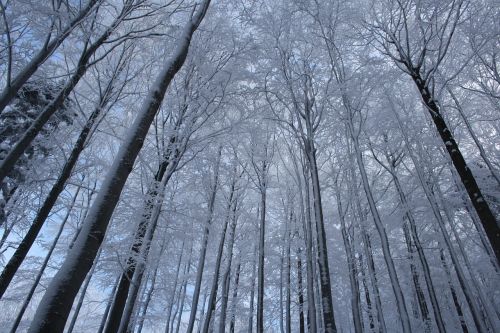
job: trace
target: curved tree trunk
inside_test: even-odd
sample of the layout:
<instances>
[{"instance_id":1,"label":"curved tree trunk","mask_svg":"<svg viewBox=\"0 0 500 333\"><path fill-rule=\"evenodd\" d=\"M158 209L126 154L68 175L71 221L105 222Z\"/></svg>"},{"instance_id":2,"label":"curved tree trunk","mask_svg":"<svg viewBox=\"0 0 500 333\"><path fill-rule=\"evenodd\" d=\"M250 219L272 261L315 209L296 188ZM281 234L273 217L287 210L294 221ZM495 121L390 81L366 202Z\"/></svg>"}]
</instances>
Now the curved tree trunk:
<instances>
[{"instance_id":1,"label":"curved tree trunk","mask_svg":"<svg viewBox=\"0 0 500 333\"><path fill-rule=\"evenodd\" d=\"M86 219L74 247L69 253L67 258L51 283L37 310L28 333L38 333L47 332L58 333L63 331L72 304L80 286L91 267L103 239L112 214L118 202L120 195L140 150L150 126L160 106L166 91L171 81L182 66L187 56L191 39L206 13L211 0L204 0L197 12L186 25L171 59L167 61L141 111L138 115L119 151L112 166Z\"/></svg>"},{"instance_id":2,"label":"curved tree trunk","mask_svg":"<svg viewBox=\"0 0 500 333\"><path fill-rule=\"evenodd\" d=\"M5 267L0 276L0 298L1 298L34 243L57 200L59 196L64 189L66 183L70 177L80 155L84 149L85 145L91 135L91 131L94 125L109 101L110 95L113 89L114 80L110 80L107 85L103 94L97 106L89 117L86 123L81 131L75 144L56 181L52 187L43 204L38 212L27 233Z\"/></svg>"},{"instance_id":3,"label":"curved tree trunk","mask_svg":"<svg viewBox=\"0 0 500 333\"><path fill-rule=\"evenodd\" d=\"M19 73L14 79L10 80L9 84L0 95L0 115L5 108L17 94L21 88L38 69L63 42L70 34L89 14L101 0L89 0L87 4L83 7L80 10L75 17L53 40L46 43L43 46L31 60Z\"/></svg>"}]
</instances>

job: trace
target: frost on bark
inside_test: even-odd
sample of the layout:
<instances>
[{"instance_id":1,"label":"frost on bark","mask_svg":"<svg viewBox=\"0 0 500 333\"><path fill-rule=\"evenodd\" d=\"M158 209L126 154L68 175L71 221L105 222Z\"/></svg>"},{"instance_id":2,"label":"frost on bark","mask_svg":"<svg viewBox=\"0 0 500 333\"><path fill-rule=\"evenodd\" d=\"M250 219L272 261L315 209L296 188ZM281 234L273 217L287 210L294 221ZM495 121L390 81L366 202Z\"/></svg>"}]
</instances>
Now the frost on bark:
<instances>
[{"instance_id":1,"label":"frost on bark","mask_svg":"<svg viewBox=\"0 0 500 333\"><path fill-rule=\"evenodd\" d=\"M62 332L73 302L80 286L92 265L98 250L102 242L113 211L117 204L122 190L131 171L138 154L141 149L150 126L161 104L167 89L172 79L182 66L187 56L191 39L206 13L211 0L205 0L186 25L172 56L166 63L158 76L155 84L144 104L121 147L115 160L84 223L75 245L69 253L67 258L51 282L37 310L29 330L30 333L41 332Z\"/></svg>"},{"instance_id":2,"label":"frost on bark","mask_svg":"<svg viewBox=\"0 0 500 333\"><path fill-rule=\"evenodd\" d=\"M9 78L7 87L2 92L0 95L0 114L23 86L38 69L50 56L64 41L78 25L80 25L98 5L103 0L90 0L80 10L62 31L50 40L50 33L49 35L49 39L25 67L11 80ZM2 11L6 10L2 7Z\"/></svg>"}]
</instances>

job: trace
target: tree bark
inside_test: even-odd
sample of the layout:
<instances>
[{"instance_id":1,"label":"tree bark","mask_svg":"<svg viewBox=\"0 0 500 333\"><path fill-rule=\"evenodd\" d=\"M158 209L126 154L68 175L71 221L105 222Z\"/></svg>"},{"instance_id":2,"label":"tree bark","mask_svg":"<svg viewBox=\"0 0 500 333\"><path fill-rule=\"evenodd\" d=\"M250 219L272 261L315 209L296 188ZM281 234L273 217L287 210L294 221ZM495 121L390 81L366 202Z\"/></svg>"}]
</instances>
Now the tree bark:
<instances>
[{"instance_id":1,"label":"tree bark","mask_svg":"<svg viewBox=\"0 0 500 333\"><path fill-rule=\"evenodd\" d=\"M236 235L235 235L237 220L237 215L236 215L238 204L237 200L235 200L232 210L231 222L230 237L227 247L228 252L226 256L227 259L226 270L223 276L221 290L222 294L221 299L220 315L219 328L219 332L225 332L226 325L227 311L228 306L231 275L232 262L235 239Z\"/></svg>"},{"instance_id":2,"label":"tree bark","mask_svg":"<svg viewBox=\"0 0 500 333\"><path fill-rule=\"evenodd\" d=\"M192 333L194 327L198 305L201 286L204 270L205 261L209 235L215 206L215 201L219 179L220 163L222 150L222 146L219 146L218 155L214 172L214 180L213 180L211 192L208 204L208 215L205 223L203 236L198 265L195 286L193 293L193 297L191 305L191 311L187 330L186 333Z\"/></svg>"},{"instance_id":3,"label":"tree bark","mask_svg":"<svg viewBox=\"0 0 500 333\"><path fill-rule=\"evenodd\" d=\"M267 185L264 179L264 182L260 184L260 212L259 235L258 258L258 267L257 300L257 320L256 324L257 328L257 333L264 333L264 279L265 237L266 208L266 199ZM265 179L266 167L266 162L263 162L262 171L263 176Z\"/></svg>"},{"instance_id":4,"label":"tree bark","mask_svg":"<svg viewBox=\"0 0 500 333\"><path fill-rule=\"evenodd\" d=\"M231 218L231 210L234 203L234 198L236 187L237 178L235 169L232 180L229 194L227 212L220 239L218 249L215 266L215 270L209 298L207 311L204 322L203 326L202 333L208 333L211 324L213 313L215 310L217 298L217 292L219 283L220 269L224 247L227 229Z\"/></svg>"},{"instance_id":5,"label":"tree bark","mask_svg":"<svg viewBox=\"0 0 500 333\"><path fill-rule=\"evenodd\" d=\"M171 60L167 62L157 78L157 82L146 101L143 109L137 117L120 149L116 158L86 219L75 245L51 283L37 310L28 333L37 333L48 332L57 333L62 332L73 301L83 280L91 267L103 239L112 214L118 202L120 195L138 154L142 147L149 128L160 106L166 91L172 79L182 66L187 56L191 39L206 13L211 0L204 0L197 12L186 25L179 44L173 54Z\"/></svg>"},{"instance_id":6,"label":"tree bark","mask_svg":"<svg viewBox=\"0 0 500 333\"><path fill-rule=\"evenodd\" d=\"M299 333L305 333L304 307L303 287L302 276L302 268L301 253L301 249L300 246L297 250L297 275L298 295L299 317Z\"/></svg>"},{"instance_id":7,"label":"tree bark","mask_svg":"<svg viewBox=\"0 0 500 333\"><path fill-rule=\"evenodd\" d=\"M363 333L362 322L362 316L360 310L360 299L359 282L357 276L357 270L349 233L346 226L344 213L340 196L340 189L336 188L337 207L341 224L341 231L345 249L347 260L351 293L351 309L353 318L354 326L354 331L357 333Z\"/></svg>"},{"instance_id":8,"label":"tree bark","mask_svg":"<svg viewBox=\"0 0 500 333\"><path fill-rule=\"evenodd\" d=\"M89 60L95 53L106 41L114 31L132 10L134 0L126 0L120 13L106 30L91 44L85 43L85 48L79 59L75 70L71 77L65 85L59 92L55 98L42 110L14 146L0 163L0 184L5 179L12 170L16 163L33 141L48 121L62 106L75 87L90 67Z\"/></svg>"},{"instance_id":9,"label":"tree bark","mask_svg":"<svg viewBox=\"0 0 500 333\"><path fill-rule=\"evenodd\" d=\"M458 146L441 113L440 109L429 90L427 81L423 80L419 73L415 72L412 77L421 95L422 100L428 111L445 146L451 160L458 173L461 180L475 209L488 238L495 254L498 262L500 262L500 230L498 223L480 189Z\"/></svg>"},{"instance_id":10,"label":"tree bark","mask_svg":"<svg viewBox=\"0 0 500 333\"><path fill-rule=\"evenodd\" d=\"M423 169L419 162L415 157L402 123L394 109L393 110L397 120L399 128L403 136L406 148L413 163L421 186L424 191L425 195L437 222L438 227L449 253L461 287L472 315L476 327L479 333L488 332L482 321L480 312L475 303L475 298L472 293L469 285L466 279L460 263L454 249L447 231L440 211L435 199L423 174Z\"/></svg>"},{"instance_id":11,"label":"tree bark","mask_svg":"<svg viewBox=\"0 0 500 333\"><path fill-rule=\"evenodd\" d=\"M238 263L235 274L235 285L233 290L232 301L231 319L230 324L229 333L234 333L235 329L236 319L236 312L238 296L239 281L240 277L241 268L241 264L239 261Z\"/></svg>"},{"instance_id":12,"label":"tree bark","mask_svg":"<svg viewBox=\"0 0 500 333\"><path fill-rule=\"evenodd\" d=\"M77 140L68 158L63 167L61 172L46 198L42 206L38 212L28 231L0 275L0 298L2 297L17 271L34 243L57 200L59 196L64 189L66 182L68 181L81 153L84 149L86 141L88 142L91 131L96 121L108 103L111 92L113 89L113 80L110 80L97 106L89 117L86 123L81 131Z\"/></svg>"},{"instance_id":13,"label":"tree bark","mask_svg":"<svg viewBox=\"0 0 500 333\"><path fill-rule=\"evenodd\" d=\"M47 267L52 254L56 247L59 239L70 216L72 210L74 206L80 190L80 187L78 187L73 197L70 205L67 209L66 215L64 217L61 223L54 239L37 274L34 282L28 293L14 322L10 332L15 333L17 330L23 316L32 298Z\"/></svg>"},{"instance_id":14,"label":"tree bark","mask_svg":"<svg viewBox=\"0 0 500 333\"><path fill-rule=\"evenodd\" d=\"M400 316L402 327L404 333L411 333L411 327L403 293L401 287L392 256L386 231L381 219L374 199L364 163L362 153L360 149L357 134L355 133L352 115L352 111L346 104L346 108L349 115L349 119L347 122L347 126L353 143L356 160L361 177L363 186L369 205L375 225L377 231L381 240L383 256L387 267L391 284L396 301L399 316Z\"/></svg>"},{"instance_id":15,"label":"tree bark","mask_svg":"<svg viewBox=\"0 0 500 333\"><path fill-rule=\"evenodd\" d=\"M89 14L93 9L102 0L89 0L87 4L82 7L75 17L61 32L61 33L52 40L47 42L43 46L31 60L19 73L14 79L10 80L9 84L0 95L0 115L5 108L17 94L21 88L39 68L65 40L68 37L75 27L79 25Z\"/></svg>"}]
</instances>

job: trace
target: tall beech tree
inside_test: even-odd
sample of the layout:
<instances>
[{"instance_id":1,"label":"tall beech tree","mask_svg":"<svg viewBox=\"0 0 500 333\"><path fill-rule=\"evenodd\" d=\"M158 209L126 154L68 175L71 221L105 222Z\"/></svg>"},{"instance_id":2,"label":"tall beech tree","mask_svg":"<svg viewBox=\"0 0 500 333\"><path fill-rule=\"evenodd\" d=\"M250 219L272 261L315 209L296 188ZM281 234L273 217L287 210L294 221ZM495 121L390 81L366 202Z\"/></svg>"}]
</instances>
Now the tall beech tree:
<instances>
[{"instance_id":1,"label":"tall beech tree","mask_svg":"<svg viewBox=\"0 0 500 333\"><path fill-rule=\"evenodd\" d=\"M67 258L52 281L38 309L29 331L33 333L47 331L62 332L73 301L86 274L90 269L101 244L114 208L117 203L126 180L131 171L149 128L160 106L166 91L171 81L182 66L187 56L191 40L194 33L202 21L209 7L210 0L205 0L189 18L179 38L179 42L170 59L166 61L164 67L160 72L150 94L129 131L127 139L122 145L118 155L106 178L92 207L73 248L69 253Z\"/></svg>"}]
</instances>

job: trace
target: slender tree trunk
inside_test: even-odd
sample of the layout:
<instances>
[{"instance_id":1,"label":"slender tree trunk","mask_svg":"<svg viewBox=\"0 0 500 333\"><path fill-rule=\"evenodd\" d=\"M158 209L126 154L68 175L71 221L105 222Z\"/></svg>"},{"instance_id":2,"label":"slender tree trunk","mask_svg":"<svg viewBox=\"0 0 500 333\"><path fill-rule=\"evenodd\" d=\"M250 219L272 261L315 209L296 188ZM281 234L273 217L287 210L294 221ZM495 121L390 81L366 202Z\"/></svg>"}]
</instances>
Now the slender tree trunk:
<instances>
[{"instance_id":1,"label":"slender tree trunk","mask_svg":"<svg viewBox=\"0 0 500 333\"><path fill-rule=\"evenodd\" d=\"M280 256L280 273L279 294L279 310L280 312L279 317L280 329L280 333L284 333L284 329L283 302L283 276L284 256L284 248L283 246Z\"/></svg>"},{"instance_id":2,"label":"slender tree trunk","mask_svg":"<svg viewBox=\"0 0 500 333\"><path fill-rule=\"evenodd\" d=\"M411 75L420 92L422 100L428 111L444 144L452 162L456 169L474 207L485 231L498 261L500 262L500 229L496 219L490 208L479 187L459 148L440 111L441 111L433 96L429 90L427 82L423 79L418 72Z\"/></svg>"},{"instance_id":3,"label":"slender tree trunk","mask_svg":"<svg viewBox=\"0 0 500 333\"><path fill-rule=\"evenodd\" d=\"M401 287L397 274L395 265L393 260L387 235L385 228L379 214L371 189L359 144L357 135L355 132L352 116L352 112L349 108L348 111L350 119L347 124L353 144L359 171L361 176L363 186L369 205L375 225L377 231L381 240L382 250L384 258L388 271L391 284L396 301L399 316L400 316L402 327L404 333L411 333L411 327L403 293Z\"/></svg>"},{"instance_id":4,"label":"slender tree trunk","mask_svg":"<svg viewBox=\"0 0 500 333\"><path fill-rule=\"evenodd\" d=\"M159 264L160 260L158 260L154 270L152 274L152 278L150 283L150 287L146 294L146 295L142 309L141 313L138 319L137 329L137 333L141 333L143 328L146 314L155 289L156 280L158 275ZM167 242L166 239L164 239L161 245L160 252L159 250L160 256L163 254Z\"/></svg>"},{"instance_id":5,"label":"slender tree trunk","mask_svg":"<svg viewBox=\"0 0 500 333\"><path fill-rule=\"evenodd\" d=\"M187 273L186 271L184 275L185 275L183 284L181 288L182 292L182 295L178 313L179 313L179 317L177 323L175 331L175 333L179 333L180 326L182 321L182 317L184 310L185 299L187 294L187 287L189 275L191 267L192 253L192 247L191 249L189 259L187 265Z\"/></svg>"},{"instance_id":6,"label":"slender tree trunk","mask_svg":"<svg viewBox=\"0 0 500 333\"><path fill-rule=\"evenodd\" d=\"M13 324L10 332L12 333L16 332L23 316L36 290L48 264L52 254L56 247L59 239L70 216L72 210L74 206L80 190L80 187L78 187L73 197L70 205L67 209L66 215L64 217L61 223L54 239L37 274L34 282L29 291Z\"/></svg>"},{"instance_id":7,"label":"slender tree trunk","mask_svg":"<svg viewBox=\"0 0 500 333\"><path fill-rule=\"evenodd\" d=\"M365 272L363 262L363 257L361 253L359 253L359 264L361 276L362 283L365 296L365 301L366 301L370 330L371 332L375 333L375 324L373 314L372 304L370 296L370 293L367 285L366 280Z\"/></svg>"},{"instance_id":8,"label":"slender tree trunk","mask_svg":"<svg viewBox=\"0 0 500 333\"><path fill-rule=\"evenodd\" d=\"M437 298L427 259L419 238L417 230L417 225L412 213L405 194L396 172L394 164L395 161L389 161L389 166L394 183L402 204L408 224L407 228L409 232L411 241L412 241L416 249L422 269L433 311L434 316L439 333L445 333L446 330Z\"/></svg>"},{"instance_id":9,"label":"slender tree trunk","mask_svg":"<svg viewBox=\"0 0 500 333\"><path fill-rule=\"evenodd\" d=\"M175 297L177 289L178 281L179 279L180 269L183 257L185 244L185 241L183 240L181 248L182 248L181 253L178 260L175 272L176 272L176 275L174 285L171 296L169 302L167 313L166 323L165 328L165 333L167 333L171 332L170 328L171 324L171 320L172 312L175 301Z\"/></svg>"},{"instance_id":10,"label":"slender tree trunk","mask_svg":"<svg viewBox=\"0 0 500 333\"><path fill-rule=\"evenodd\" d=\"M221 298L222 298L221 302L219 328L219 332L225 332L226 325L227 311L228 306L231 275L232 262L235 239L236 235L235 235L237 220L237 213L238 203L236 199L233 205L232 210L230 236L229 242L227 246L227 250L228 252L226 256L227 260L226 269L222 279L222 284L221 291L222 293Z\"/></svg>"},{"instance_id":11,"label":"slender tree trunk","mask_svg":"<svg viewBox=\"0 0 500 333\"><path fill-rule=\"evenodd\" d=\"M68 257L52 281L36 312L28 333L38 333L47 332L58 333L63 331L71 306L82 282L91 267L103 239L112 214L118 202L120 195L143 143L149 128L160 106L166 91L172 79L182 66L187 56L192 36L204 17L211 0L204 0L196 13L185 26L184 31L171 59L167 61L164 68L160 73L154 88L145 102L144 107L137 117L120 149L114 162L107 175L96 199L91 209L73 249L69 252Z\"/></svg>"},{"instance_id":12,"label":"slender tree trunk","mask_svg":"<svg viewBox=\"0 0 500 333\"><path fill-rule=\"evenodd\" d=\"M43 46L23 69L19 73L14 79L10 80L9 85L4 89L0 95L0 115L5 108L17 94L21 88L31 77L38 69L52 54L64 41L77 26L80 25L101 0L89 0L87 4L83 6L67 26L53 39L44 44Z\"/></svg>"},{"instance_id":13,"label":"slender tree trunk","mask_svg":"<svg viewBox=\"0 0 500 333\"><path fill-rule=\"evenodd\" d=\"M446 274L448 286L449 286L453 301L456 312L459 319L460 325L463 333L467 333L469 332L462 308L455 289L453 285L451 273L449 268L444 254L444 251L441 247L440 252L440 257L441 263Z\"/></svg>"},{"instance_id":14,"label":"slender tree trunk","mask_svg":"<svg viewBox=\"0 0 500 333\"><path fill-rule=\"evenodd\" d=\"M59 176L54 184L37 214L28 231L5 267L0 276L0 298L1 298L34 243L57 200L59 196L64 189L66 183L71 176L73 169L77 162L80 155L84 148L86 142L88 142L89 137L96 121L108 103L114 82L110 80L97 106L89 117L78 138Z\"/></svg>"},{"instance_id":15,"label":"slender tree trunk","mask_svg":"<svg viewBox=\"0 0 500 333\"><path fill-rule=\"evenodd\" d=\"M302 278L303 280L302 273L302 272L301 249L300 246L297 251L297 280L298 290L299 322L299 333L305 333L304 309L303 285Z\"/></svg>"},{"instance_id":16,"label":"slender tree trunk","mask_svg":"<svg viewBox=\"0 0 500 333\"><path fill-rule=\"evenodd\" d=\"M440 211L433 194L430 189L423 175L423 169L419 162L414 155L407 136L402 124L396 113L394 112L396 116L401 133L402 133L406 148L412 161L415 166L415 171L417 174L419 181L429 203L434 216L435 216L437 223L450 256L456 273L461 287L467 302L477 329L479 333L488 332L482 321L480 312L475 303L475 298L472 293L469 285L454 249L447 231Z\"/></svg>"},{"instance_id":17,"label":"slender tree trunk","mask_svg":"<svg viewBox=\"0 0 500 333\"><path fill-rule=\"evenodd\" d=\"M199 315L198 323L197 328L197 333L200 333L201 331L202 325L201 325L204 319L205 314L205 310L208 298L208 289L206 289L204 293L202 304L202 307L200 308Z\"/></svg>"},{"instance_id":18,"label":"slender tree trunk","mask_svg":"<svg viewBox=\"0 0 500 333\"><path fill-rule=\"evenodd\" d=\"M291 271L290 244L291 240L290 233L290 227L288 226L286 246L286 282L285 286L286 290L286 305L285 310L286 314L285 319L286 317L286 333L291 333ZM290 215L290 221L289 219L290 225L293 220L293 210Z\"/></svg>"},{"instance_id":19,"label":"slender tree trunk","mask_svg":"<svg viewBox=\"0 0 500 333\"><path fill-rule=\"evenodd\" d=\"M159 165L151 185L147 192L145 201L143 205L143 212L141 218L134 235L133 243L131 247L129 256L125 265L125 269L122 273L120 281L113 303L109 316L108 323L105 330L106 333L112 333L117 332L121 322L129 293L131 283L137 270L137 258L143 250L148 229L152 227L154 211L160 208L165 188L175 169L179 160L178 156L171 156L175 155L173 146L176 140L176 136L171 136L165 158Z\"/></svg>"},{"instance_id":20,"label":"slender tree trunk","mask_svg":"<svg viewBox=\"0 0 500 333\"><path fill-rule=\"evenodd\" d=\"M95 53L106 41L115 29L119 26L122 21L132 10L132 5L134 0L126 0L120 13L105 31L92 43L85 43L85 48L79 59L75 70L71 77L62 89L58 93L56 97L42 110L14 146L0 163L0 184L4 179L12 170L18 159L22 156L45 125L56 112L63 107L64 103L73 90L90 67L89 62L91 58Z\"/></svg>"},{"instance_id":21,"label":"slender tree trunk","mask_svg":"<svg viewBox=\"0 0 500 333\"><path fill-rule=\"evenodd\" d=\"M403 232L408 252L408 260L410 264L410 270L415 293L419 310L423 320L425 329L425 332L430 332L432 328L430 316L425 296L420 284L420 277L415 264L414 252L415 252L412 240L410 235L408 223L403 223Z\"/></svg>"},{"instance_id":22,"label":"slender tree trunk","mask_svg":"<svg viewBox=\"0 0 500 333\"><path fill-rule=\"evenodd\" d=\"M351 153L349 153L349 163L351 166L349 169L351 190L354 194L354 201L358 217L358 222L363 243L363 248L366 258L369 276L373 291L375 302L375 306L377 314L378 328L380 333L384 333L387 332L380 295L379 285L375 263L373 257L373 253L370 236L365 225L367 221L367 218L361 206L361 200L357 186L358 182L354 168L354 159Z\"/></svg>"},{"instance_id":23,"label":"slender tree trunk","mask_svg":"<svg viewBox=\"0 0 500 333\"><path fill-rule=\"evenodd\" d=\"M257 261L256 259L258 254L257 249L257 245L255 245L254 248L254 253L253 257L254 259L252 265L251 285L250 290L250 301L249 310L248 329L248 333L253 333L254 306L255 294L255 277L256 273ZM260 211L258 208L257 215L259 215Z\"/></svg>"},{"instance_id":24,"label":"slender tree trunk","mask_svg":"<svg viewBox=\"0 0 500 333\"><path fill-rule=\"evenodd\" d=\"M205 223L203 236L198 265L195 286L193 293L193 297L191 305L190 316L187 330L186 333L192 333L194 327L196 316L200 292L204 270L205 261L208 244L209 235L215 206L215 202L218 184L220 163L222 149L222 145L218 151L218 156L214 173L214 179L212 185L211 192L208 204L208 213L207 220Z\"/></svg>"},{"instance_id":25,"label":"slender tree trunk","mask_svg":"<svg viewBox=\"0 0 500 333\"><path fill-rule=\"evenodd\" d=\"M112 303L114 294L115 294L117 287L119 283L120 277L119 278L118 276L113 285L113 287L110 294L103 314L101 320L97 333L102 333L104 330L108 316Z\"/></svg>"},{"instance_id":26,"label":"slender tree trunk","mask_svg":"<svg viewBox=\"0 0 500 333\"><path fill-rule=\"evenodd\" d=\"M126 304L123 310L123 314L118 331L120 333L126 333L132 323L130 321L135 307L138 294L146 268L146 263L148 259L152 241L155 233L160 215L163 195L161 195L159 200L155 204L150 220L147 227L147 231L144 237L144 240L139 253L140 258L136 266L131 285L131 289L128 296ZM164 194L165 186L173 172L172 170L171 172L167 172L160 185L160 193ZM189 263L191 259L192 245L189 256ZM176 166L172 167L175 171Z\"/></svg>"},{"instance_id":27,"label":"slender tree trunk","mask_svg":"<svg viewBox=\"0 0 500 333\"><path fill-rule=\"evenodd\" d=\"M302 217L305 238L306 256L306 271L307 293L308 315L307 320L308 328L308 332L315 333L318 331L316 318L317 316L315 290L314 280L315 276L316 261L313 255L313 240L312 223L310 210L309 181L309 177L305 174L305 185L304 183L305 196L301 195L303 191L299 190L302 202L305 202L305 209L303 203L302 204L301 208L303 212Z\"/></svg>"},{"instance_id":28,"label":"slender tree trunk","mask_svg":"<svg viewBox=\"0 0 500 333\"><path fill-rule=\"evenodd\" d=\"M346 226L345 219L344 211L342 205L340 194L340 189L336 188L337 209L338 209L341 225L341 229L347 260L349 275L351 294L351 309L353 318L354 326L354 331L357 333L363 333L362 324L362 315L361 315L359 282L357 276L358 276L353 251L349 234Z\"/></svg>"},{"instance_id":29,"label":"slender tree trunk","mask_svg":"<svg viewBox=\"0 0 500 333\"><path fill-rule=\"evenodd\" d=\"M241 264L239 261L238 264L236 268L235 277L235 285L233 290L232 301L231 319L229 333L234 333L235 329L236 319L236 314L238 299L238 293L239 283L241 268Z\"/></svg>"},{"instance_id":30,"label":"slender tree trunk","mask_svg":"<svg viewBox=\"0 0 500 333\"><path fill-rule=\"evenodd\" d=\"M260 219L259 230L258 265L257 308L257 320L256 324L257 328L257 333L264 333L264 277L265 239L266 206L266 199L267 185L265 180L260 185ZM266 168L265 161L262 170L262 174L265 179Z\"/></svg>"},{"instance_id":31,"label":"slender tree trunk","mask_svg":"<svg viewBox=\"0 0 500 333\"><path fill-rule=\"evenodd\" d=\"M231 185L228 202L227 212L220 239L218 249L215 266L215 270L209 299L208 306L203 326L202 333L208 333L211 324L213 313L215 310L217 298L217 292L219 283L220 269L224 247L227 229L231 218L231 209L234 203L233 197L234 198L237 179L236 178L236 169L233 175L233 179Z\"/></svg>"}]
</instances>

